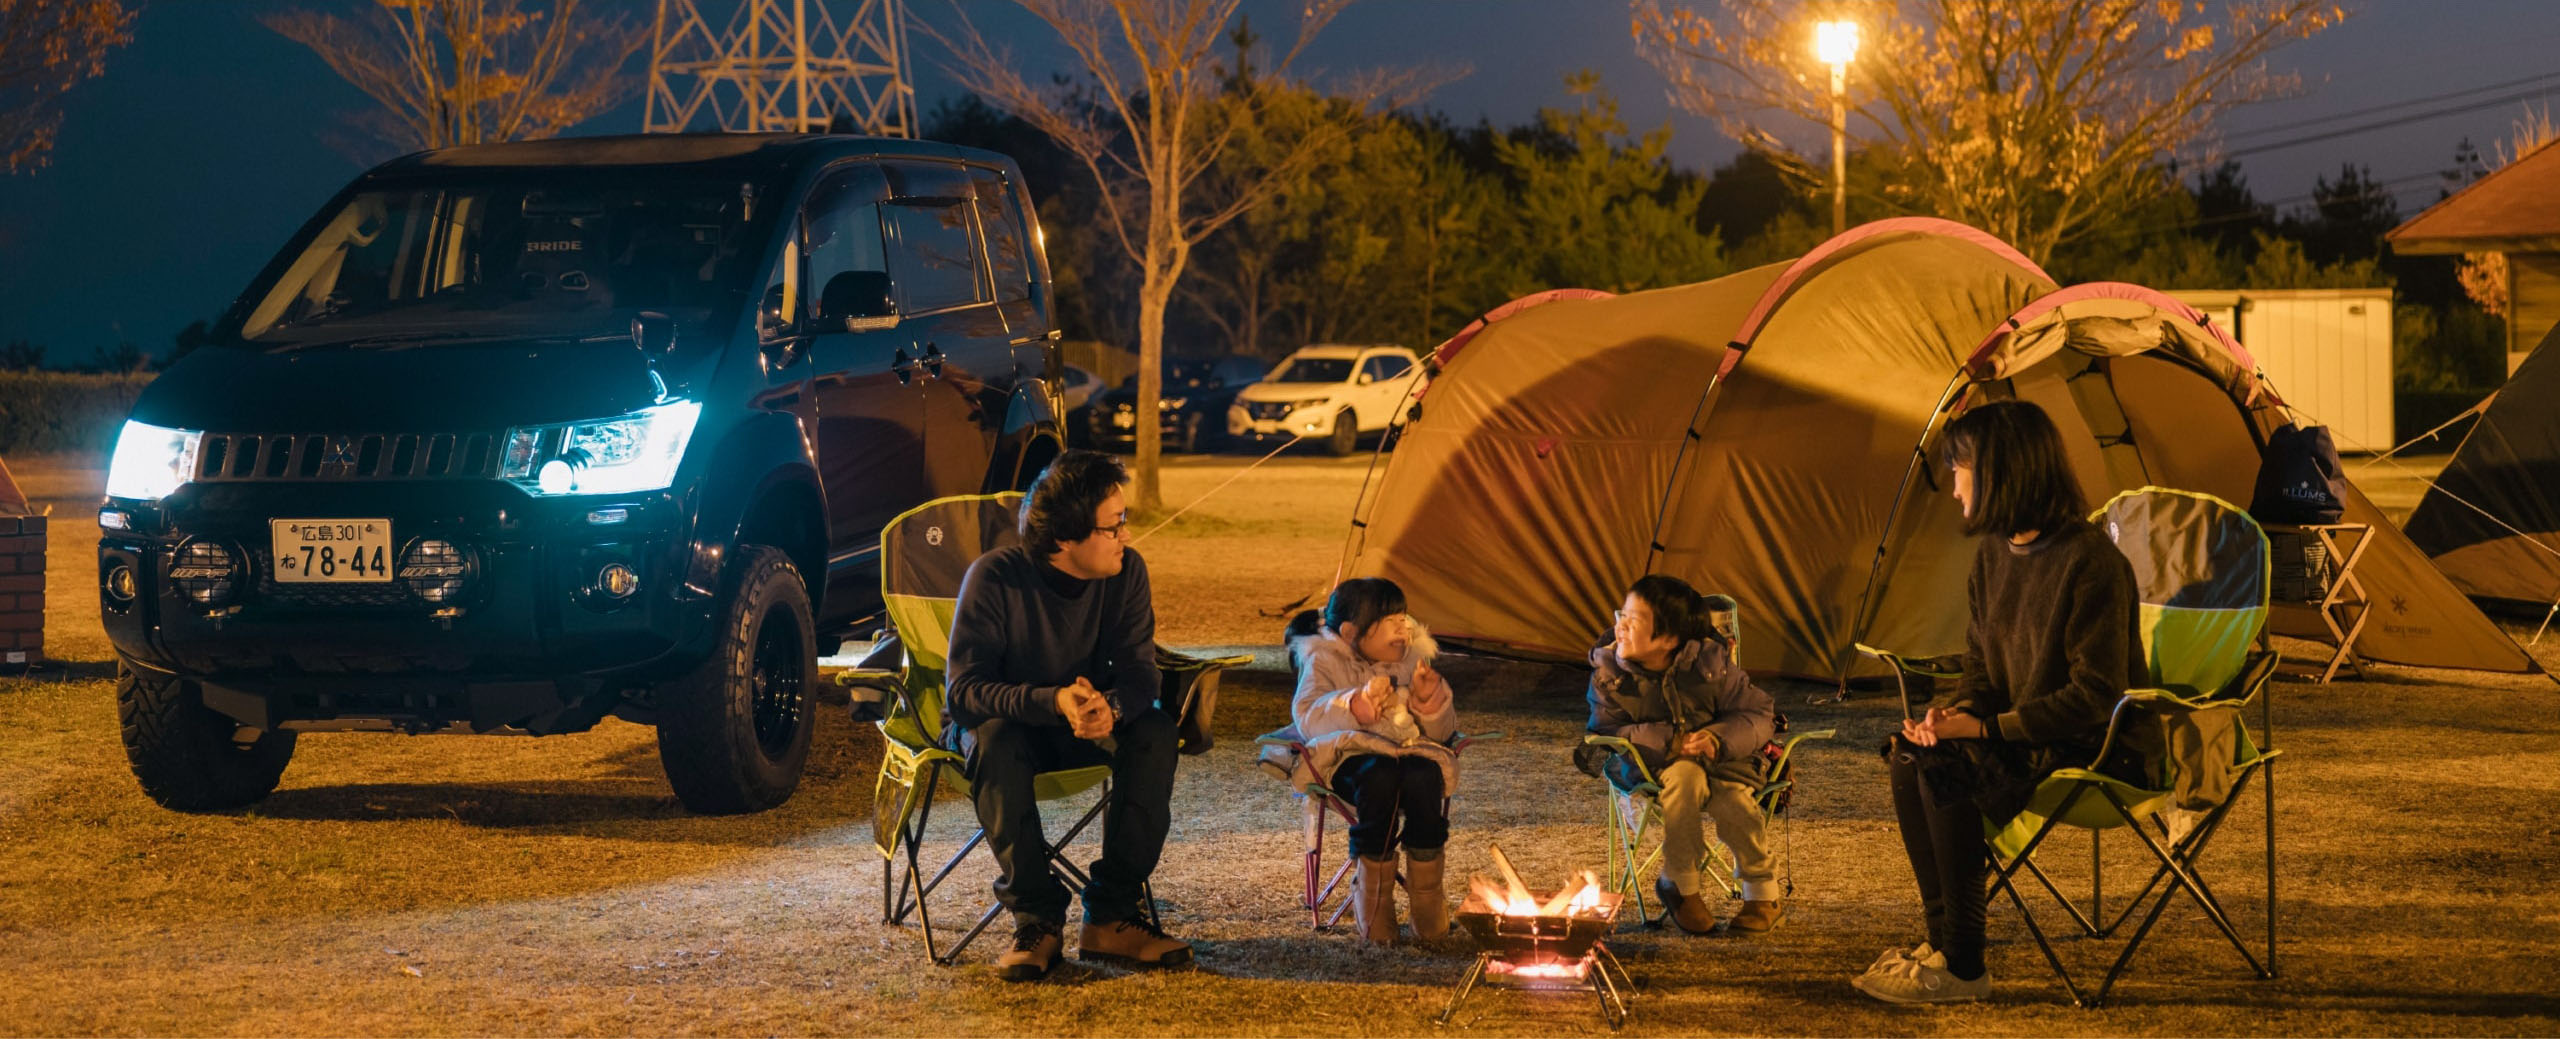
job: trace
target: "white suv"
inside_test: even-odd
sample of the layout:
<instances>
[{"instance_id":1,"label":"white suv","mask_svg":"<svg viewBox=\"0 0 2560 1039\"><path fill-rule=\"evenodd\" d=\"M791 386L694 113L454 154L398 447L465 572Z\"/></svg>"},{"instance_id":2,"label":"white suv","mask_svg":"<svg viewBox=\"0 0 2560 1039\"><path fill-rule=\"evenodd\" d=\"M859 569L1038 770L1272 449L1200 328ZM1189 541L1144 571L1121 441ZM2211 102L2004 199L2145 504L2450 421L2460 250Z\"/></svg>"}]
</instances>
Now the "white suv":
<instances>
[{"instance_id":1,"label":"white suv","mask_svg":"<svg viewBox=\"0 0 2560 1039\"><path fill-rule=\"evenodd\" d=\"M1401 346L1314 345L1300 349L1283 361L1267 378L1242 390L1228 412L1228 431L1232 437L1257 441L1302 437L1322 442L1332 454L1343 455L1355 450L1359 436L1384 432L1425 375L1418 355Z\"/></svg>"}]
</instances>

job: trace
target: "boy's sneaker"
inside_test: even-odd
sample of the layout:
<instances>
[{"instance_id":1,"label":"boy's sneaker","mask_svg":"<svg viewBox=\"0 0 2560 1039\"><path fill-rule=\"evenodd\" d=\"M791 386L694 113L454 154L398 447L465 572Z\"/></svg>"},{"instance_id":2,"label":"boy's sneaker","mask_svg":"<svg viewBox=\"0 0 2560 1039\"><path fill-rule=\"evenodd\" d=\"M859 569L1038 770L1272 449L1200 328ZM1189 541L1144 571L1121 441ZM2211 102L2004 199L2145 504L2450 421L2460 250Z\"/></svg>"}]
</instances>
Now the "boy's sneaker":
<instances>
[{"instance_id":1,"label":"boy's sneaker","mask_svg":"<svg viewBox=\"0 0 2560 1039\"><path fill-rule=\"evenodd\" d=\"M1062 938L1061 926L1042 919L1017 919L1013 948L999 955L994 964L996 975L1006 981L1031 981L1043 978L1054 969L1061 957Z\"/></svg>"},{"instance_id":2,"label":"boy's sneaker","mask_svg":"<svg viewBox=\"0 0 2560 1039\"><path fill-rule=\"evenodd\" d=\"M1876 974L1916 960L1925 960L1935 953L1933 946L1925 939L1914 948L1906 949L1897 947L1885 949L1861 976Z\"/></svg>"},{"instance_id":3,"label":"boy's sneaker","mask_svg":"<svg viewBox=\"0 0 2560 1039\"><path fill-rule=\"evenodd\" d=\"M1933 952L1927 959L1906 961L1902 966L1862 975L1852 981L1854 987L1878 1000L1899 1005L1936 1004L1978 1001L1987 997L1990 989L1988 973L1969 981L1957 977L1948 970L1943 954Z\"/></svg>"}]
</instances>

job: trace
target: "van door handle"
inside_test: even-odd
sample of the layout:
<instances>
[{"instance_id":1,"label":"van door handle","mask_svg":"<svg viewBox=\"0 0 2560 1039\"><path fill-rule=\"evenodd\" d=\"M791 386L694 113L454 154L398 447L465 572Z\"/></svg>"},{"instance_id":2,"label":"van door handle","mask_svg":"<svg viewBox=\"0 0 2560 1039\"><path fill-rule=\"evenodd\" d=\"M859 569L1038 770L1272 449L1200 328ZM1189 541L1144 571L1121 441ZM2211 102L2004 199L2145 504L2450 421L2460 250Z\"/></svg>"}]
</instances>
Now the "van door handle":
<instances>
[{"instance_id":1,"label":"van door handle","mask_svg":"<svg viewBox=\"0 0 2560 1039\"><path fill-rule=\"evenodd\" d=\"M939 349L937 344L928 341L922 362L927 369L931 377L938 378L943 374L943 365L946 357Z\"/></svg>"},{"instance_id":2,"label":"van door handle","mask_svg":"<svg viewBox=\"0 0 2560 1039\"><path fill-rule=\"evenodd\" d=\"M915 359L909 356L902 347L895 351L893 364L890 369L901 385L910 385L916 365Z\"/></svg>"}]
</instances>

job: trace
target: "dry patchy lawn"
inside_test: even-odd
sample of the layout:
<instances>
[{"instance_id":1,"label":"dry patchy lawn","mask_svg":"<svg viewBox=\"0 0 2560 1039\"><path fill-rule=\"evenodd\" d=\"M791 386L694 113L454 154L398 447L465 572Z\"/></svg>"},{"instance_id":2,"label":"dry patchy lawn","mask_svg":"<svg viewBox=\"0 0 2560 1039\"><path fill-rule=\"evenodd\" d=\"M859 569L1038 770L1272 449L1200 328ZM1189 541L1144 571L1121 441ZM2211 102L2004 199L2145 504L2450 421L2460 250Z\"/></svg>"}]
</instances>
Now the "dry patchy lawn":
<instances>
[{"instance_id":1,"label":"dry patchy lawn","mask_svg":"<svg viewBox=\"0 0 2560 1039\"><path fill-rule=\"evenodd\" d=\"M1298 809L1250 764L1250 737L1284 721L1286 689L1269 647L1278 622L1260 613L1325 585L1360 471L1355 463L1288 458L1257 471L1148 542L1167 641L1184 646L1261 646L1261 663L1228 682L1213 753L1184 761L1159 889L1169 925L1201 946L1199 969L1148 975L1071 965L1046 985L1002 986L980 971L991 942L957 970L927 966L914 927L883 926L867 822L878 737L826 713L802 792L781 810L736 820L689 817L673 804L646 729L613 721L589 734L536 740L307 735L280 792L251 813L190 817L152 806L124 772L92 590L91 475L14 461L37 497L57 499L48 645L61 667L0 688L0 947L0 1033L1421 1034L1466 961L1460 949L1363 951L1341 934L1312 934L1296 909ZM1912 1034L2548 1034L2559 1031L2560 828L2560 691L2551 681L2384 668L2377 682L2278 687L2282 978L2253 982L2192 907L2174 906L2112 1009L2087 1013L2064 1006L2012 910L1994 909L1993 1004L1913 1013L1872 1005L1845 984L1883 945L1913 941L1918 916L1872 752L1895 713L1883 699L1809 708L1799 686L1777 690L1799 727L1838 726L1842 738L1807 750L1791 846L1799 889L1788 925L1762 940L1686 939L1633 931L1615 945L1644 983L1629 1033ZM1515 738L1471 752L1453 846L1457 876L1486 867L1485 845L1498 842L1539 880L1599 862L1598 791L1564 759L1580 725L1577 673L1471 660L1452 666L1471 728L1506 728ZM1488 1035L1601 1031L1586 1001L1491 991L1473 1000L1460 1023ZM2253 798L2207 859L2245 931L2263 926ZM1168 476L1168 498L1183 503L1234 473L1238 460L1184 460ZM957 872L942 910L956 920L983 897L983 855ZM966 803L944 800L933 837L945 849L965 836ZM2122 899L2137 849L2110 841L2114 898ZM2059 875L2085 876L2086 843L2050 857ZM2102 969L2096 942L2068 942L2074 964Z\"/></svg>"}]
</instances>

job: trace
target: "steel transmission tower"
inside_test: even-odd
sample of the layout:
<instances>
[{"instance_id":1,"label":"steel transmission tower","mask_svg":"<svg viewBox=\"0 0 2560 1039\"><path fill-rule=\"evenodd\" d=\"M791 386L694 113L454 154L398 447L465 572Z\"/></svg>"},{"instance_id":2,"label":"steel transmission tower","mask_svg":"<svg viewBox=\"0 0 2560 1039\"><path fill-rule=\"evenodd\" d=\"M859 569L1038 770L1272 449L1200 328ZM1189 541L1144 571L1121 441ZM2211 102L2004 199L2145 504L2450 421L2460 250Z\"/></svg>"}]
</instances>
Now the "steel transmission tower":
<instances>
[{"instance_id":1,"label":"steel transmission tower","mask_svg":"<svg viewBox=\"0 0 2560 1039\"><path fill-rule=\"evenodd\" d=\"M914 92L907 75L907 52L901 0L658 0L643 128L647 132L682 132L688 130L822 132L832 128L877 135L912 136L915 130ZM730 7L725 27L715 31L704 8ZM839 10L849 7L852 17L838 20Z\"/></svg>"}]
</instances>

